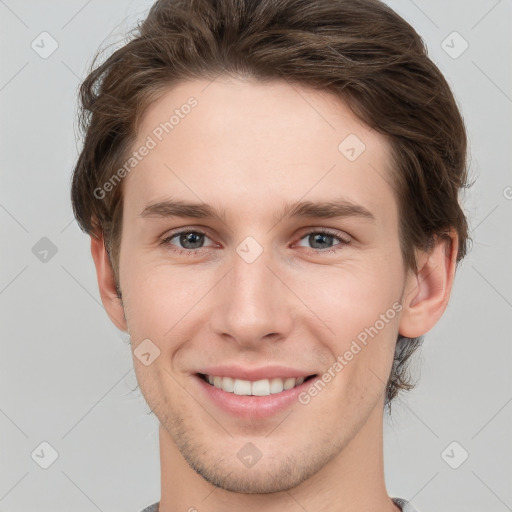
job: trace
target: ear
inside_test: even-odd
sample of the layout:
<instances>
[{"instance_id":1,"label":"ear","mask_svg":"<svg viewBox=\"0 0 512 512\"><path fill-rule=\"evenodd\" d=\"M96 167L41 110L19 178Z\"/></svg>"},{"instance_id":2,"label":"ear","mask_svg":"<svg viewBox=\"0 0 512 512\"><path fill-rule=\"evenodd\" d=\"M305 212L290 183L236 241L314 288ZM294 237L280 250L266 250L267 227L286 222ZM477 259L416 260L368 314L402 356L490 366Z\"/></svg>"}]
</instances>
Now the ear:
<instances>
[{"instance_id":1,"label":"ear","mask_svg":"<svg viewBox=\"0 0 512 512\"><path fill-rule=\"evenodd\" d=\"M458 246L458 237L456 231L452 229L444 235L435 237L434 246L427 252L421 251L417 256L418 268L417 272L409 271L402 301L403 308L399 326L399 334L409 338L414 338L426 334L438 321L446 309L450 296L455 275Z\"/></svg>"},{"instance_id":2,"label":"ear","mask_svg":"<svg viewBox=\"0 0 512 512\"><path fill-rule=\"evenodd\" d=\"M127 325L121 300L117 294L116 285L114 275L108 254L105 248L103 236L96 238L91 235L91 253L94 261L99 289L102 302L107 313L110 319L116 326L119 330L127 332Z\"/></svg>"}]
</instances>

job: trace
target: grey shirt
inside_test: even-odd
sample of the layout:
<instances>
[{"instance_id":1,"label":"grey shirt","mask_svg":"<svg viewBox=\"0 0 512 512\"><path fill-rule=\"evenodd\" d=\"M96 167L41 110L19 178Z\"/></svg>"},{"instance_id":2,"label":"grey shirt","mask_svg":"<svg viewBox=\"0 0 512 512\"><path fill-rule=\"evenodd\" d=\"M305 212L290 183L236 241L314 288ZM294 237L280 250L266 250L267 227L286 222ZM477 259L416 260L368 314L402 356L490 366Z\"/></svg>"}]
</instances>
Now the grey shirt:
<instances>
[{"instance_id":1,"label":"grey shirt","mask_svg":"<svg viewBox=\"0 0 512 512\"><path fill-rule=\"evenodd\" d=\"M418 512L408 501L401 498L392 498L393 502L399 507L401 508L402 512ZM142 512L158 512L158 508L159 502L157 502L145 508Z\"/></svg>"}]
</instances>

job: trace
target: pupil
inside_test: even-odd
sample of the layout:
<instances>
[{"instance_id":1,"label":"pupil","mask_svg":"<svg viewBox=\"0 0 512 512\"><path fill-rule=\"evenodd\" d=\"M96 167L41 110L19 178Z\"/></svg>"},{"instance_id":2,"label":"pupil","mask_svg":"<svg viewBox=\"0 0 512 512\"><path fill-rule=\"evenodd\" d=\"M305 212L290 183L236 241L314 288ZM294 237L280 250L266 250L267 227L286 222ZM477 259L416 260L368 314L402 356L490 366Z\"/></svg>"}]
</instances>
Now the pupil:
<instances>
[{"instance_id":1,"label":"pupil","mask_svg":"<svg viewBox=\"0 0 512 512\"><path fill-rule=\"evenodd\" d=\"M200 247L202 242L201 235L198 233L188 233L180 236L180 243L186 248L190 249L194 249ZM191 243L192 247L188 245Z\"/></svg>"},{"instance_id":2,"label":"pupil","mask_svg":"<svg viewBox=\"0 0 512 512\"><path fill-rule=\"evenodd\" d=\"M321 243L319 244L325 243L329 244L329 241L333 242L332 241L333 236L328 234L317 233L317 234L310 235L310 242L313 246L317 243ZM321 245L320 247L313 247L316 248L325 248L325 247ZM327 238L327 243L326 241Z\"/></svg>"}]
</instances>

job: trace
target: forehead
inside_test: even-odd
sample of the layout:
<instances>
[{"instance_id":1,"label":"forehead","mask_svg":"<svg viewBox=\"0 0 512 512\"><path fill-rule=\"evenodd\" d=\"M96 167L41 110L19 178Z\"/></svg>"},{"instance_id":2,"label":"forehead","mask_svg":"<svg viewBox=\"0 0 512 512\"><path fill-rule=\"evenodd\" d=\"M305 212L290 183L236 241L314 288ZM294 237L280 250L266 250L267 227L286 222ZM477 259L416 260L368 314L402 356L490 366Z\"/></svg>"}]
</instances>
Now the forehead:
<instances>
[{"instance_id":1,"label":"forehead","mask_svg":"<svg viewBox=\"0 0 512 512\"><path fill-rule=\"evenodd\" d=\"M151 147L127 176L125 186L125 204L139 212L150 202L174 197L224 206L229 211L229 204L241 211L250 206L253 213L268 211L270 203L276 205L301 199L324 200L342 195L371 209L385 211L388 215L397 215L389 169L389 147L385 138L359 121L341 100L331 94L280 81L269 82L217 79L212 82L206 81L183 82L170 88L147 109L141 122L137 140L132 149L136 150L143 145Z\"/></svg>"}]
</instances>

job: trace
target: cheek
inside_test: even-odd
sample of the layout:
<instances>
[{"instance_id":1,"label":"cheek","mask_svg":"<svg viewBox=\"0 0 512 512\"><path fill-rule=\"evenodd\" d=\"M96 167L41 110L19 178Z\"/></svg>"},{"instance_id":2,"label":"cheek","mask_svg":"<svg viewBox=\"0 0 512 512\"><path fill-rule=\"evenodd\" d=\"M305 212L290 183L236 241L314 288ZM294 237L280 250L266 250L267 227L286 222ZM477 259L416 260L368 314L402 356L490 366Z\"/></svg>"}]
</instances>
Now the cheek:
<instances>
[{"instance_id":1,"label":"cheek","mask_svg":"<svg viewBox=\"0 0 512 512\"><path fill-rule=\"evenodd\" d=\"M344 340L355 337L364 329L373 325L386 313L386 328L397 321L392 322L396 317L396 303L400 298L404 283L395 270L384 262L375 260L364 264L346 264L342 267L332 267L316 273L300 286L298 294L302 297L305 303L310 305L314 312L332 328L335 339ZM382 330L381 322L379 322L380 330Z\"/></svg>"},{"instance_id":2,"label":"cheek","mask_svg":"<svg viewBox=\"0 0 512 512\"><path fill-rule=\"evenodd\" d=\"M211 289L215 283L215 275L205 269L201 270L196 265L192 268L178 267L173 267L168 264L139 264L135 261L125 261L125 266L121 268L123 288L123 300L131 336L135 341L147 338L158 340L166 338L171 342L173 329L179 329L181 320L187 320L190 315L197 316L200 312L203 305L201 300L207 290Z\"/></svg>"},{"instance_id":3,"label":"cheek","mask_svg":"<svg viewBox=\"0 0 512 512\"><path fill-rule=\"evenodd\" d=\"M387 381L393 358L398 329L401 306L399 302L403 283L399 275L399 266L395 262L393 268L386 263L387 258L378 262L376 258L371 264L346 266L342 268L330 268L326 271L318 274L314 280L315 286L305 286L302 290L304 301L332 331L326 336L324 327L314 333L330 354L331 361L340 363L330 371L337 376L334 388L346 395L361 397L370 390L375 390L367 396L380 394Z\"/></svg>"}]
</instances>

